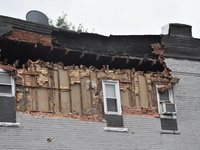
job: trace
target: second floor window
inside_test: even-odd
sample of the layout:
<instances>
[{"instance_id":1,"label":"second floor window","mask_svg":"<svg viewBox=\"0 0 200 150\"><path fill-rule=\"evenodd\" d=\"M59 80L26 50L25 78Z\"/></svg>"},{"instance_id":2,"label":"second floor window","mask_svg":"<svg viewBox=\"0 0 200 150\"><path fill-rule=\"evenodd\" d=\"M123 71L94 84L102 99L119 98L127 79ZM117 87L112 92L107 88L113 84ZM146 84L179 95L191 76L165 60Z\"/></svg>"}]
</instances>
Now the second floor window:
<instances>
[{"instance_id":1,"label":"second floor window","mask_svg":"<svg viewBox=\"0 0 200 150\"><path fill-rule=\"evenodd\" d=\"M105 114L112 114L121 115L122 112L121 107L120 91L119 87L119 83L118 81L110 80L104 80L102 81L103 89L104 104L104 108Z\"/></svg>"}]
</instances>

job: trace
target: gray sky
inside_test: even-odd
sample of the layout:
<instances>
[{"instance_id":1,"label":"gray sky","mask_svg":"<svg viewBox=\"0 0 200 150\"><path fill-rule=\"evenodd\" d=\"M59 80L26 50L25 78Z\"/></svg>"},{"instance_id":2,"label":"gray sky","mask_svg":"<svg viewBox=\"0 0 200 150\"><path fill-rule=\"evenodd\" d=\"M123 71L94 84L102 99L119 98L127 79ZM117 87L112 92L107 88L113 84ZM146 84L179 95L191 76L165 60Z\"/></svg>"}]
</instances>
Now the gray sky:
<instances>
[{"instance_id":1,"label":"gray sky","mask_svg":"<svg viewBox=\"0 0 200 150\"><path fill-rule=\"evenodd\" d=\"M114 34L115 35L136 35L161 34L161 27L169 23L182 23L192 25L193 37L200 38L200 20L198 16L200 13L199 5L200 7L200 0L31 0L0 0L0 15L8 16L25 20L26 13L31 10L38 10L42 12L54 20L59 16L61 16L63 12L67 13L67 20L76 24L82 23L84 27L90 31L94 28L96 33L106 35Z\"/></svg>"}]
</instances>

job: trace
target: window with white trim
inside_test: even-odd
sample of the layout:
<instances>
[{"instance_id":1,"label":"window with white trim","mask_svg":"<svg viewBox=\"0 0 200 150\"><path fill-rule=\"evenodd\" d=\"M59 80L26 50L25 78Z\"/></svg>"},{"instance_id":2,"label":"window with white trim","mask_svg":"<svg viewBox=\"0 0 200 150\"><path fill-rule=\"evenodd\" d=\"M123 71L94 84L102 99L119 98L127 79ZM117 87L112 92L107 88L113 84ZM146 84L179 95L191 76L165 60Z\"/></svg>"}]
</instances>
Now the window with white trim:
<instances>
[{"instance_id":1,"label":"window with white trim","mask_svg":"<svg viewBox=\"0 0 200 150\"><path fill-rule=\"evenodd\" d=\"M172 104L173 102L173 91L171 90L167 90L161 91L158 89L162 87L165 85L159 85L155 86L157 87L157 92L158 96L157 94L158 100L160 103L167 101L171 102Z\"/></svg>"},{"instance_id":2,"label":"window with white trim","mask_svg":"<svg viewBox=\"0 0 200 150\"><path fill-rule=\"evenodd\" d=\"M158 111L160 114L161 128L162 130L166 130L171 131L171 130L176 131L178 130L176 114L177 113L176 104L174 103L173 94L173 90L171 89L165 89L165 85L156 85L157 98L158 104Z\"/></svg>"},{"instance_id":3,"label":"window with white trim","mask_svg":"<svg viewBox=\"0 0 200 150\"><path fill-rule=\"evenodd\" d=\"M162 87L166 86L164 85L156 85L156 89L158 104L158 113L162 114L161 115L161 117L166 117L166 115L173 114L175 113L173 112L176 112L176 104L174 104L173 92L172 89L169 89L159 90L163 88ZM174 111L172 111L173 109Z\"/></svg>"},{"instance_id":4,"label":"window with white trim","mask_svg":"<svg viewBox=\"0 0 200 150\"><path fill-rule=\"evenodd\" d=\"M6 72L5 70L1 69L0 70L0 96L5 96L10 97L15 95L14 92L15 92L14 89L14 80L11 75Z\"/></svg>"},{"instance_id":5,"label":"window with white trim","mask_svg":"<svg viewBox=\"0 0 200 150\"><path fill-rule=\"evenodd\" d=\"M18 126L19 125L15 124L16 122L16 108L15 91L15 83L13 78L10 74L10 73L2 69L0 69L0 126L16 126L14 125ZM3 121L3 125L2 123Z\"/></svg>"},{"instance_id":6,"label":"window with white trim","mask_svg":"<svg viewBox=\"0 0 200 150\"><path fill-rule=\"evenodd\" d=\"M119 83L118 81L110 80L103 80L102 83L103 90L104 106L104 110L105 114L121 115L122 113L121 107L121 103L120 92Z\"/></svg>"}]
</instances>

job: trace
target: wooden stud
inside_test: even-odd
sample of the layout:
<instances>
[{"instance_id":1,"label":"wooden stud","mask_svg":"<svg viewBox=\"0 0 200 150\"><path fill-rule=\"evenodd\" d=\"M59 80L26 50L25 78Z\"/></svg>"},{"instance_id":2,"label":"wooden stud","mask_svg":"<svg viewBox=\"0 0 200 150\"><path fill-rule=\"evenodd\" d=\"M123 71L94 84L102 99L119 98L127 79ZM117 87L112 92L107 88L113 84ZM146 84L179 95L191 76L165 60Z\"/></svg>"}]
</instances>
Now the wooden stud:
<instances>
[{"instance_id":1,"label":"wooden stud","mask_svg":"<svg viewBox=\"0 0 200 150\"><path fill-rule=\"evenodd\" d=\"M59 89L58 94L59 99L58 101L59 107L58 105L59 111L60 113L61 111L61 91ZM58 82L58 86L60 89L60 76L59 69L57 70L57 74L58 80L57 78Z\"/></svg>"},{"instance_id":2,"label":"wooden stud","mask_svg":"<svg viewBox=\"0 0 200 150\"><path fill-rule=\"evenodd\" d=\"M72 92L70 92L69 96L70 100L69 98L70 106L70 111L72 114ZM70 90L71 88L71 81L69 71L67 68L68 77L69 85Z\"/></svg>"},{"instance_id":3,"label":"wooden stud","mask_svg":"<svg viewBox=\"0 0 200 150\"><path fill-rule=\"evenodd\" d=\"M81 108L81 114L83 114L83 92L81 87L81 81L82 80L80 75L80 69L79 69L79 78L80 78L79 90L80 89L80 100L82 101L80 103L81 104L81 107L80 108ZM82 53L83 54L83 53ZM84 56L84 55L83 56Z\"/></svg>"}]
</instances>

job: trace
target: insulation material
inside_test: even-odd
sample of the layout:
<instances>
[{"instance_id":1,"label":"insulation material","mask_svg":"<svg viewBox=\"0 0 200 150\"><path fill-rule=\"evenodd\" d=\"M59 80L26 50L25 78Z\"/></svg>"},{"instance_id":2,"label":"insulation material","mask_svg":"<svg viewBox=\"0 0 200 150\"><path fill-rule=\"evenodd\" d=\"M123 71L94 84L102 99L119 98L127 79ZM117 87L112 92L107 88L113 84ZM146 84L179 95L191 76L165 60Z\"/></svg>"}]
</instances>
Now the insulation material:
<instances>
[{"instance_id":1,"label":"insulation material","mask_svg":"<svg viewBox=\"0 0 200 150\"><path fill-rule=\"evenodd\" d=\"M61 111L60 108L60 96L61 98L60 93L60 91L58 90L52 90L54 96L52 102L53 102L53 106L55 106L51 109L55 112L59 112ZM54 72L53 76L54 78L52 86L56 89L58 89L60 87L59 72L57 67L52 68L54 69L53 74Z\"/></svg>"},{"instance_id":2,"label":"insulation material","mask_svg":"<svg viewBox=\"0 0 200 150\"><path fill-rule=\"evenodd\" d=\"M139 87L138 78L138 74L136 72L134 79L134 86L135 84L134 89L135 89L134 92L137 96L139 93Z\"/></svg>"},{"instance_id":3,"label":"insulation material","mask_svg":"<svg viewBox=\"0 0 200 150\"><path fill-rule=\"evenodd\" d=\"M121 82L123 83L120 82L120 90L125 92L127 89L130 89L130 83L125 83Z\"/></svg>"},{"instance_id":4,"label":"insulation material","mask_svg":"<svg viewBox=\"0 0 200 150\"><path fill-rule=\"evenodd\" d=\"M89 77L90 75L90 70L85 68L81 69L80 70L80 78Z\"/></svg>"},{"instance_id":5,"label":"insulation material","mask_svg":"<svg viewBox=\"0 0 200 150\"><path fill-rule=\"evenodd\" d=\"M31 106L31 103L30 90L31 89L27 88L18 87L16 90L16 100L17 110L25 111L29 111Z\"/></svg>"},{"instance_id":6,"label":"insulation material","mask_svg":"<svg viewBox=\"0 0 200 150\"><path fill-rule=\"evenodd\" d=\"M48 71L48 68L41 66L38 64L36 66L35 64L36 72L40 73L44 75L47 75Z\"/></svg>"},{"instance_id":7,"label":"insulation material","mask_svg":"<svg viewBox=\"0 0 200 150\"><path fill-rule=\"evenodd\" d=\"M147 74L145 75L146 77L146 81L148 88L149 92L153 91L152 90L152 87L151 74Z\"/></svg>"},{"instance_id":8,"label":"insulation material","mask_svg":"<svg viewBox=\"0 0 200 150\"><path fill-rule=\"evenodd\" d=\"M15 76L15 81L16 85L21 85L25 82L22 81L24 80L22 76L20 71L18 71L18 72Z\"/></svg>"},{"instance_id":9,"label":"insulation material","mask_svg":"<svg viewBox=\"0 0 200 150\"><path fill-rule=\"evenodd\" d=\"M37 77L37 82L39 86L43 86L47 81L48 83L48 77L42 74L38 74L40 75ZM27 84L26 83L26 85L27 85Z\"/></svg>"},{"instance_id":10,"label":"insulation material","mask_svg":"<svg viewBox=\"0 0 200 150\"><path fill-rule=\"evenodd\" d=\"M76 70L69 70L70 81L72 85L76 83L80 83L80 74L78 69Z\"/></svg>"},{"instance_id":11,"label":"insulation material","mask_svg":"<svg viewBox=\"0 0 200 150\"><path fill-rule=\"evenodd\" d=\"M125 73L124 69L123 71L119 73L116 72L116 74L118 74L118 78L117 79L119 80L120 84L120 90L125 92L125 91L130 89L131 84L130 71L128 68Z\"/></svg>"},{"instance_id":12,"label":"insulation material","mask_svg":"<svg viewBox=\"0 0 200 150\"><path fill-rule=\"evenodd\" d=\"M120 70L108 70L108 68L104 68L100 70L93 67L89 68L82 66L64 66L60 63L52 64L46 63L40 60L35 62L29 61L27 68L18 69L16 75L15 74L17 89L16 93L17 101L17 109L20 111L33 111L48 112L58 114L60 113L65 114L71 114L102 115L104 114L103 107L103 95L101 82L104 80L115 80L119 81L122 107L126 113L135 114L156 114L157 102L155 88L155 84L164 85L163 89L170 89L179 79L165 77L162 72L152 73L153 72L145 73L138 71L126 69Z\"/></svg>"},{"instance_id":13,"label":"insulation material","mask_svg":"<svg viewBox=\"0 0 200 150\"><path fill-rule=\"evenodd\" d=\"M118 80L119 79L118 74L119 73L112 71L114 70L106 70L107 76L107 78L114 80Z\"/></svg>"},{"instance_id":14,"label":"insulation material","mask_svg":"<svg viewBox=\"0 0 200 150\"><path fill-rule=\"evenodd\" d=\"M23 97L23 93L17 93L16 96L17 94L16 101L19 102L21 101Z\"/></svg>"}]
</instances>

